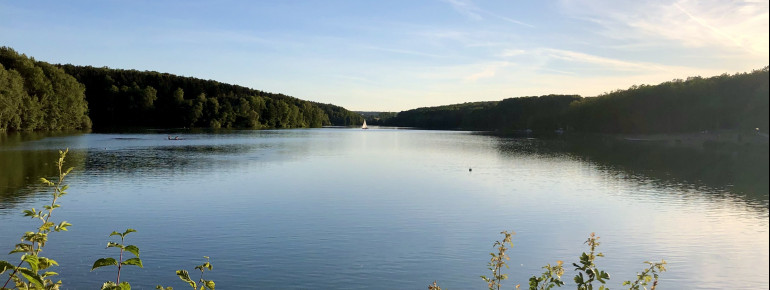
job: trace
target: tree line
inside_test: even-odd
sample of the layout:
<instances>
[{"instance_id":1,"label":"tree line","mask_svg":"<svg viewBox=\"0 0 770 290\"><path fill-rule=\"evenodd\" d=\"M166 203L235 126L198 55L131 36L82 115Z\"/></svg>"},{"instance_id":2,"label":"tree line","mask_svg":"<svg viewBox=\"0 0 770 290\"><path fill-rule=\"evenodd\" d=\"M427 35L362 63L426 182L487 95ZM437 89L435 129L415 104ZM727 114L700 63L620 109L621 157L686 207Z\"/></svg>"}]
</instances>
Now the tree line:
<instances>
[{"instance_id":1,"label":"tree line","mask_svg":"<svg viewBox=\"0 0 770 290\"><path fill-rule=\"evenodd\" d=\"M384 120L385 125L445 129L490 130L513 132L530 129L538 131L553 130L568 125L566 112L571 103L583 99L577 95L547 95L538 97L533 96L529 97L510 98L498 101L465 103L445 106L421 108L400 112L394 117Z\"/></svg>"},{"instance_id":2,"label":"tree line","mask_svg":"<svg viewBox=\"0 0 770 290\"><path fill-rule=\"evenodd\" d=\"M417 127L435 129L489 130L510 133L529 131L548 134L560 129L580 132L617 134L640 133L670 133L712 130L728 130L753 131L757 129L767 133L769 116L768 109L768 66L748 73L726 74L709 78L691 77L685 80L679 79L655 85L633 86L625 90L618 90L595 97L586 98L576 95L553 95L511 98L500 101L467 103L444 106L421 108L399 112L396 116L382 121L382 125Z\"/></svg>"},{"instance_id":3,"label":"tree line","mask_svg":"<svg viewBox=\"0 0 770 290\"><path fill-rule=\"evenodd\" d=\"M81 129L88 128L152 127L167 128L197 127L218 128L304 128L330 125L343 126L362 124L365 116L334 105L307 101L292 97L219 82L156 72L73 65L55 65L35 60L6 47L0 47L0 131ZM711 130L768 130L768 66L748 73L726 74L709 78L695 77L674 80L656 85L641 85L588 98L575 95L551 95L510 98L499 101L468 103L415 109L394 113L365 114L369 124L437 129L491 130L507 133L530 131L541 133L559 130L596 133L669 133Z\"/></svg>"},{"instance_id":4,"label":"tree line","mask_svg":"<svg viewBox=\"0 0 770 290\"><path fill-rule=\"evenodd\" d=\"M768 131L768 117L769 99L768 83L769 75L767 66L749 73L725 74L709 78L691 77L684 80L678 79L656 85L633 86L626 90L619 90L601 95L594 98L586 98L571 104L568 111L570 123L576 130L603 133L669 133L711 130L752 130L758 128L764 132Z\"/></svg>"},{"instance_id":5,"label":"tree line","mask_svg":"<svg viewBox=\"0 0 770 290\"><path fill-rule=\"evenodd\" d=\"M240 86L213 81L156 72L73 65L54 65L35 60L6 47L0 47L0 104L0 130L48 130L89 128L92 123L95 128L145 127L177 128L186 127L229 128L302 128L332 125L344 126L363 123L363 117L338 106L307 101L281 94L270 93Z\"/></svg>"},{"instance_id":6,"label":"tree line","mask_svg":"<svg viewBox=\"0 0 770 290\"><path fill-rule=\"evenodd\" d=\"M88 115L88 106L84 97L85 87L62 69L48 63L36 61L5 47L0 47L0 131L81 129L91 127L91 121Z\"/></svg>"}]
</instances>

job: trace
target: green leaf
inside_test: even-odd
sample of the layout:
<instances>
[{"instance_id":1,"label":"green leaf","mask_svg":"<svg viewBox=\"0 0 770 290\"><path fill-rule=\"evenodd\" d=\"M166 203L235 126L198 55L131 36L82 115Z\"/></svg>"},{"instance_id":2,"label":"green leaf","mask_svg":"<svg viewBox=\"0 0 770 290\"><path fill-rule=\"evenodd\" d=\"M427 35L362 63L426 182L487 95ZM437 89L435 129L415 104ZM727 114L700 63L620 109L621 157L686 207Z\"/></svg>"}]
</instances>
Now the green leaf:
<instances>
[{"instance_id":1,"label":"green leaf","mask_svg":"<svg viewBox=\"0 0 770 290\"><path fill-rule=\"evenodd\" d=\"M59 264L55 260L43 257L38 257L40 271L48 268L53 265L54 265L58 266Z\"/></svg>"},{"instance_id":2,"label":"green leaf","mask_svg":"<svg viewBox=\"0 0 770 290\"><path fill-rule=\"evenodd\" d=\"M32 245L24 243L20 243L15 245L15 249L8 253L10 254L24 252L30 252L32 249Z\"/></svg>"},{"instance_id":3,"label":"green leaf","mask_svg":"<svg viewBox=\"0 0 770 290\"><path fill-rule=\"evenodd\" d=\"M131 290L131 286L130 285L128 282L122 282L119 284L119 288L122 290Z\"/></svg>"},{"instance_id":4,"label":"green leaf","mask_svg":"<svg viewBox=\"0 0 770 290\"><path fill-rule=\"evenodd\" d=\"M41 178L39 179L41 183L51 186L54 186L54 183L50 181L45 178Z\"/></svg>"},{"instance_id":5,"label":"green leaf","mask_svg":"<svg viewBox=\"0 0 770 290\"><path fill-rule=\"evenodd\" d=\"M202 282L204 283L205 287L211 290L215 290L215 284L213 280L203 280Z\"/></svg>"},{"instance_id":6,"label":"green leaf","mask_svg":"<svg viewBox=\"0 0 770 290\"><path fill-rule=\"evenodd\" d=\"M0 274L4 273L7 270L14 269L15 267L15 266L8 262L3 260L0 260Z\"/></svg>"},{"instance_id":7,"label":"green leaf","mask_svg":"<svg viewBox=\"0 0 770 290\"><path fill-rule=\"evenodd\" d=\"M31 255L23 255L22 258L22 260L28 263L32 271L36 273L39 269L39 260L37 256Z\"/></svg>"},{"instance_id":8,"label":"green leaf","mask_svg":"<svg viewBox=\"0 0 770 290\"><path fill-rule=\"evenodd\" d=\"M57 272L53 272L49 271L50 272L45 272L40 276L44 277L47 277L57 275L59 274Z\"/></svg>"},{"instance_id":9,"label":"green leaf","mask_svg":"<svg viewBox=\"0 0 770 290\"><path fill-rule=\"evenodd\" d=\"M35 272L29 269L25 268L19 268L18 271L29 281L37 286L41 288L43 288L44 282L43 283L43 278Z\"/></svg>"},{"instance_id":10,"label":"green leaf","mask_svg":"<svg viewBox=\"0 0 770 290\"><path fill-rule=\"evenodd\" d=\"M24 210L24 216L35 217L37 217L37 212L35 208L30 209L32 210Z\"/></svg>"},{"instance_id":11,"label":"green leaf","mask_svg":"<svg viewBox=\"0 0 770 290\"><path fill-rule=\"evenodd\" d=\"M41 232L47 231L48 230L55 225L53 222L45 222L39 227L41 230Z\"/></svg>"},{"instance_id":12,"label":"green leaf","mask_svg":"<svg viewBox=\"0 0 770 290\"><path fill-rule=\"evenodd\" d=\"M122 234L117 232L118 231L114 231L108 236L112 236L117 235L122 237L123 236Z\"/></svg>"},{"instance_id":13,"label":"green leaf","mask_svg":"<svg viewBox=\"0 0 770 290\"><path fill-rule=\"evenodd\" d=\"M123 245L113 242L108 242L107 248L114 247L123 249Z\"/></svg>"},{"instance_id":14,"label":"green leaf","mask_svg":"<svg viewBox=\"0 0 770 290\"><path fill-rule=\"evenodd\" d=\"M123 265L131 265L138 266L141 268L143 268L142 261L138 258L133 258L126 260L121 263Z\"/></svg>"},{"instance_id":15,"label":"green leaf","mask_svg":"<svg viewBox=\"0 0 770 290\"><path fill-rule=\"evenodd\" d=\"M136 230L132 229L130 229L130 228L126 230L122 235L122 236L126 236L128 234L132 232L136 232Z\"/></svg>"},{"instance_id":16,"label":"green leaf","mask_svg":"<svg viewBox=\"0 0 770 290\"><path fill-rule=\"evenodd\" d=\"M56 226L54 230L58 232L63 231L68 231L67 227L71 226L73 225L65 221L63 221L58 225Z\"/></svg>"},{"instance_id":17,"label":"green leaf","mask_svg":"<svg viewBox=\"0 0 770 290\"><path fill-rule=\"evenodd\" d=\"M184 270L180 270L176 271L177 276L182 280L189 283L195 290L196 288L196 283L190 279L190 277L188 271Z\"/></svg>"},{"instance_id":18,"label":"green leaf","mask_svg":"<svg viewBox=\"0 0 770 290\"><path fill-rule=\"evenodd\" d=\"M94 262L94 263L91 270L92 272L94 269L106 266L115 265L117 266L118 265L117 261L113 258L101 258Z\"/></svg>"},{"instance_id":19,"label":"green leaf","mask_svg":"<svg viewBox=\"0 0 770 290\"><path fill-rule=\"evenodd\" d=\"M113 289L117 286L115 282L110 281L103 283L103 284L101 288L102 290L109 289Z\"/></svg>"},{"instance_id":20,"label":"green leaf","mask_svg":"<svg viewBox=\"0 0 770 290\"><path fill-rule=\"evenodd\" d=\"M139 248L137 246L133 245L129 245L125 247L125 251L127 251L133 254L137 257L139 257Z\"/></svg>"}]
</instances>

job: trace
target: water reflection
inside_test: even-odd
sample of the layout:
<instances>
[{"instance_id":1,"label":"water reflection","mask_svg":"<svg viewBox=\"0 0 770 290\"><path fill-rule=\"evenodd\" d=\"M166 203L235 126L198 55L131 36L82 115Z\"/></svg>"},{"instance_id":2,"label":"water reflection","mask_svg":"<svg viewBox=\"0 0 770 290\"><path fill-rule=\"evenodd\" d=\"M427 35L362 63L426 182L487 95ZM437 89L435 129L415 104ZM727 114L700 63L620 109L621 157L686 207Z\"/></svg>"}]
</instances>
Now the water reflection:
<instances>
[{"instance_id":1,"label":"water reflection","mask_svg":"<svg viewBox=\"0 0 770 290\"><path fill-rule=\"evenodd\" d=\"M36 194L43 188L38 180L42 177L52 178L58 175L55 163L59 155L58 150L28 150L26 143L51 137L72 136L72 132L43 133L37 132L12 132L10 133L0 133L0 209L11 208L26 196ZM75 153L68 158L66 166L70 167L83 168L84 155Z\"/></svg>"},{"instance_id":2,"label":"water reflection","mask_svg":"<svg viewBox=\"0 0 770 290\"><path fill-rule=\"evenodd\" d=\"M496 145L502 155L529 155L545 157L566 157L586 161L611 174L640 183L654 182L658 187L696 191L717 198L739 199L752 206L768 207L768 145L742 145L700 148L670 146L647 143L639 143L610 139L523 139L501 138Z\"/></svg>"},{"instance_id":3,"label":"water reflection","mask_svg":"<svg viewBox=\"0 0 770 290\"><path fill-rule=\"evenodd\" d=\"M58 150L71 149L65 167L75 167L76 172L83 172L87 175L117 177L124 175L146 174L151 175L183 174L187 172L208 172L221 167L237 168L255 162L271 162L301 158L311 145L311 140L300 138L303 134L301 130L280 132L272 131L238 131L200 132L188 135L182 140L168 140L165 135L146 130L129 133L87 134L80 132L58 132L50 133L28 132L0 133L0 208L9 208L42 189L38 182L40 177L53 178L58 174L55 163L59 155Z\"/></svg>"},{"instance_id":4,"label":"water reflection","mask_svg":"<svg viewBox=\"0 0 770 290\"><path fill-rule=\"evenodd\" d=\"M0 134L0 208L11 206L19 197L36 191L39 177L52 177L57 173L53 163L58 156L58 150L73 146L68 165L90 172L133 173L148 173L163 171L209 170L215 166L212 162L251 162L256 159L273 160L296 158L313 146L309 140L300 138L303 134L302 129L291 132L263 131L229 131L218 134L208 133L190 136L185 140L164 142L161 135L138 132L134 134L105 134L73 135L88 140L78 143L62 143L61 138L73 137L72 133L41 133L33 132ZM753 205L768 206L768 146L750 145L726 148L697 148L654 145L603 139L554 140L502 138L492 137L496 140L497 150L504 155L570 158L591 162L605 170L642 182L654 182L666 187L695 188L716 196L738 196ZM259 142L248 141L256 137L266 138Z\"/></svg>"}]
</instances>

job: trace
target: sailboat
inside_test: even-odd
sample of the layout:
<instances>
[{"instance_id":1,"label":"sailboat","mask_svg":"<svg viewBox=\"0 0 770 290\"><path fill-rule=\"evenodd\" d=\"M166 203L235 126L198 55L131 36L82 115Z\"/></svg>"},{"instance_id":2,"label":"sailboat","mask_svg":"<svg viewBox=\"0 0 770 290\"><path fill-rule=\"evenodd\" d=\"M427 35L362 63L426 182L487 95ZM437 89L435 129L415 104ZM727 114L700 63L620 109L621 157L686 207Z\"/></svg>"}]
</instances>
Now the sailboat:
<instances>
[{"instance_id":1,"label":"sailboat","mask_svg":"<svg viewBox=\"0 0 770 290\"><path fill-rule=\"evenodd\" d=\"M367 125L365 120L364 119L362 127L360 128L364 129L368 129Z\"/></svg>"}]
</instances>

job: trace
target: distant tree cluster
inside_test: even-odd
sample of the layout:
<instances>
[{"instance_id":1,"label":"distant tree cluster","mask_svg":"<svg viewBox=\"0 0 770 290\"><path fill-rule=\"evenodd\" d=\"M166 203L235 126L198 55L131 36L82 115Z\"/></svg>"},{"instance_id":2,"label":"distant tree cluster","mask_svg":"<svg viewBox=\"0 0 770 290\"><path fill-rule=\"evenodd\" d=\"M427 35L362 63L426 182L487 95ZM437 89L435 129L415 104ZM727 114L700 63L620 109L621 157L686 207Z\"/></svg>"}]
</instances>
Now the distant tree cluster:
<instances>
[{"instance_id":1,"label":"distant tree cluster","mask_svg":"<svg viewBox=\"0 0 770 290\"><path fill-rule=\"evenodd\" d=\"M86 86L86 97L91 107L91 117L96 127L146 126L171 128L188 127L233 128L295 128L318 127L329 125L345 125L363 122L361 118L348 118L357 115L339 106L311 102L280 94L269 93L240 86L189 77L176 76L171 74L146 71L115 69L86 66L62 65L61 67Z\"/></svg>"},{"instance_id":2,"label":"distant tree cluster","mask_svg":"<svg viewBox=\"0 0 770 290\"><path fill-rule=\"evenodd\" d=\"M385 121L385 125L394 126L413 127L437 129L485 129L490 122L488 114L490 109L497 105L498 102L475 102L473 103L467 103L441 106L437 107L426 107L399 112L396 117L391 118Z\"/></svg>"},{"instance_id":3,"label":"distant tree cluster","mask_svg":"<svg viewBox=\"0 0 770 290\"><path fill-rule=\"evenodd\" d=\"M369 125L386 125L389 119L396 117L397 113L395 112L374 112L360 111L355 112L363 117Z\"/></svg>"},{"instance_id":4,"label":"distant tree cluster","mask_svg":"<svg viewBox=\"0 0 770 290\"><path fill-rule=\"evenodd\" d=\"M363 117L359 114L347 110L342 107L330 104L316 103L312 103L317 106L323 110L327 115L332 125L337 126L342 126L359 125L363 123Z\"/></svg>"},{"instance_id":5,"label":"distant tree cluster","mask_svg":"<svg viewBox=\"0 0 770 290\"><path fill-rule=\"evenodd\" d=\"M515 131L526 130L552 131L567 125L566 113L571 103L582 98L576 95L547 95L538 97L525 97L505 99L501 101L468 103L438 107L422 108L401 112L397 116L386 121L387 125L450 129L487 130Z\"/></svg>"},{"instance_id":6,"label":"distant tree cluster","mask_svg":"<svg viewBox=\"0 0 770 290\"><path fill-rule=\"evenodd\" d=\"M626 90L619 90L596 97L585 98L575 95L551 95L536 97L509 98L498 102L482 102L416 109L399 112L397 116L386 121L386 125L442 129L492 130L504 132L513 132L529 129L537 133L551 133L559 129L596 133L668 133L710 130L768 130L769 112L768 67L750 73L728 74L709 78L693 77L683 80L676 80L656 85L633 86Z\"/></svg>"},{"instance_id":7,"label":"distant tree cluster","mask_svg":"<svg viewBox=\"0 0 770 290\"><path fill-rule=\"evenodd\" d=\"M91 127L91 121L88 115L88 105L84 97L85 87L61 69L48 63L37 61L8 47L0 47L0 131L82 129Z\"/></svg>"},{"instance_id":8,"label":"distant tree cluster","mask_svg":"<svg viewBox=\"0 0 770 290\"><path fill-rule=\"evenodd\" d=\"M760 70L732 75L725 74L709 78L691 77L686 80L679 79L656 85L633 86L626 90L620 90L572 103L568 111L570 124L580 131L604 133L668 133L726 129L737 130L749 130L757 128L766 131L768 127L769 92L768 87L768 66Z\"/></svg>"}]
</instances>

